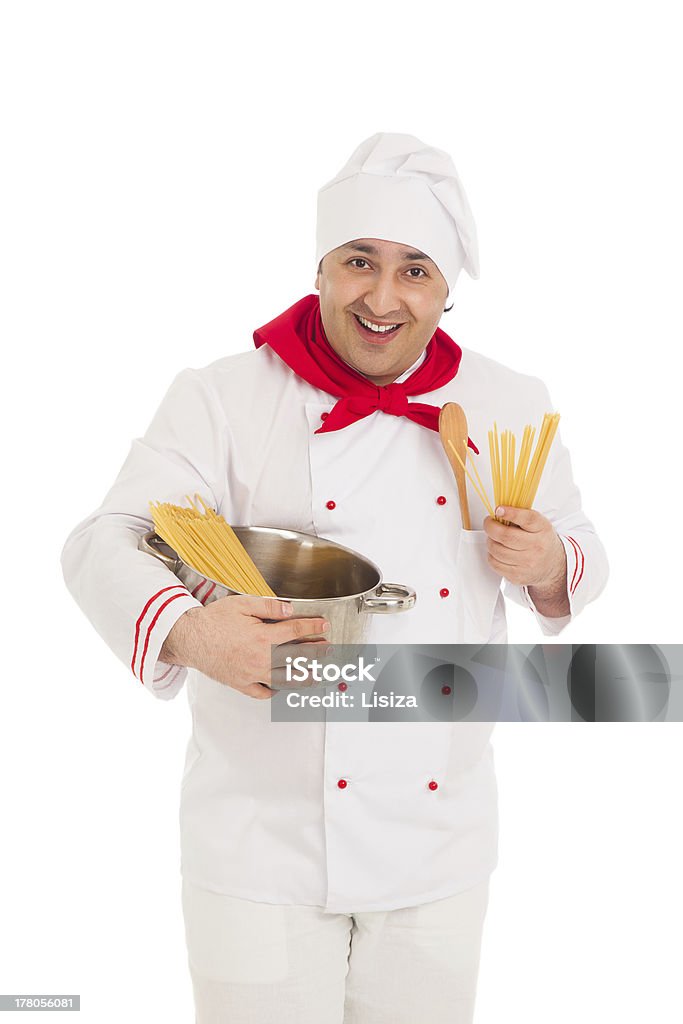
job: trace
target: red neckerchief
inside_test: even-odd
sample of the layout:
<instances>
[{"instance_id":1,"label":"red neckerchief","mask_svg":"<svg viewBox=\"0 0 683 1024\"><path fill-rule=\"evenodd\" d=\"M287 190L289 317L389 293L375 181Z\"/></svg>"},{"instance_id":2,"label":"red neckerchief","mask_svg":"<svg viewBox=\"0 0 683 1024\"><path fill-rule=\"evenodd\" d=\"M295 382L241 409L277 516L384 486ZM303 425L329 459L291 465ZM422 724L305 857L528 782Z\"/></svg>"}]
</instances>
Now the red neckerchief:
<instances>
[{"instance_id":1,"label":"red neckerchief","mask_svg":"<svg viewBox=\"0 0 683 1024\"><path fill-rule=\"evenodd\" d=\"M339 430L376 411L398 416L404 416L423 426L438 432L440 407L422 403L408 402L408 396L424 394L442 387L456 376L462 355L461 349L445 332L438 328L426 346L425 358L419 367L403 382L378 387L343 361L330 345L324 332L318 296L311 294L301 299L267 324L255 331L253 336L256 347L268 344L297 375L315 387L339 399L316 433ZM478 454L476 446L468 439L469 447Z\"/></svg>"}]
</instances>

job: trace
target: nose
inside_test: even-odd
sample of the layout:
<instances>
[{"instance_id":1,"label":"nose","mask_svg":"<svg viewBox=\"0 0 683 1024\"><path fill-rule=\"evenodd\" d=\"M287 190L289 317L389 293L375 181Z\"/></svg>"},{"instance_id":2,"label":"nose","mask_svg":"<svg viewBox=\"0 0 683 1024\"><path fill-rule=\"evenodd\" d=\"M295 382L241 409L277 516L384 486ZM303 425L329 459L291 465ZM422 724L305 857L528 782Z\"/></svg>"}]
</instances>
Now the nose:
<instances>
[{"instance_id":1,"label":"nose","mask_svg":"<svg viewBox=\"0 0 683 1024\"><path fill-rule=\"evenodd\" d=\"M374 275L370 289L365 293L364 300L370 314L377 319L389 321L392 316L397 316L401 306L399 291L393 273L388 271L378 272Z\"/></svg>"}]
</instances>

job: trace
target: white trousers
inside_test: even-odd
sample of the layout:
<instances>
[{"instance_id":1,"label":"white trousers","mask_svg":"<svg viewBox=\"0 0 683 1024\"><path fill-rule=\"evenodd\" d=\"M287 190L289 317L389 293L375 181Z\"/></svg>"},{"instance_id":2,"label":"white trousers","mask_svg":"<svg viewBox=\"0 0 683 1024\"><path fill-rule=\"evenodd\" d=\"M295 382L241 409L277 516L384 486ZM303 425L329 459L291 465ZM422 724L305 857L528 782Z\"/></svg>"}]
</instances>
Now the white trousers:
<instances>
[{"instance_id":1,"label":"white trousers","mask_svg":"<svg viewBox=\"0 0 683 1024\"><path fill-rule=\"evenodd\" d=\"M265 904L209 892L183 881L182 895L189 963L193 984L197 1024L472 1024L482 933L488 902L488 880L453 896L414 907L389 911L331 915L316 907Z\"/></svg>"}]
</instances>

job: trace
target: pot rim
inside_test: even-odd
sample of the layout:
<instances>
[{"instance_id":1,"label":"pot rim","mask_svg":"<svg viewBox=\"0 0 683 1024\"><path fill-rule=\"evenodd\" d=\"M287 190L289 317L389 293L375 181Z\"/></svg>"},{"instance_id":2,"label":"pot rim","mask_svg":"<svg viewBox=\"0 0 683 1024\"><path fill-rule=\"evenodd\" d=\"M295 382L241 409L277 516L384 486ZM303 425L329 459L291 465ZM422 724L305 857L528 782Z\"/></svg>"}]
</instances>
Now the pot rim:
<instances>
[{"instance_id":1,"label":"pot rim","mask_svg":"<svg viewBox=\"0 0 683 1024\"><path fill-rule=\"evenodd\" d=\"M309 603L322 604L357 599L373 593L383 582L383 576L378 566L368 558L357 551L324 537L293 530L259 526L232 526L233 530L238 537L242 533L258 533L271 534L288 539L300 539L319 542L323 545L329 545L358 559L374 570L378 578L374 586L358 593L326 598L293 598L277 595L271 600L279 600L294 604ZM228 593L238 596L256 596L243 592L234 590L223 583L205 575L184 561L167 542L152 529L142 537L150 544L155 539L164 545L175 557L178 563L200 578L220 587Z\"/></svg>"}]
</instances>

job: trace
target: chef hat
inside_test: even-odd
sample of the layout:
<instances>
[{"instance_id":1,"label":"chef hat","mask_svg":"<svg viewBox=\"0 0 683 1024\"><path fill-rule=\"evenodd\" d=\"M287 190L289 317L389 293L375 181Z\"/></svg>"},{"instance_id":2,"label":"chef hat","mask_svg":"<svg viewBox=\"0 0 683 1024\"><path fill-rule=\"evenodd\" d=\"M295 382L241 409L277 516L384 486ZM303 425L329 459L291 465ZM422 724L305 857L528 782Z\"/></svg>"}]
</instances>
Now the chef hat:
<instances>
[{"instance_id":1,"label":"chef hat","mask_svg":"<svg viewBox=\"0 0 683 1024\"><path fill-rule=\"evenodd\" d=\"M447 282L450 297L462 266L474 280L479 278L478 246L475 225L467 199L450 156L444 151L428 146L415 137L407 134L377 133L360 144L336 177L321 188L318 194L316 244L316 266L329 251L357 238L375 238L407 244L418 248L433 259Z\"/></svg>"}]
</instances>

